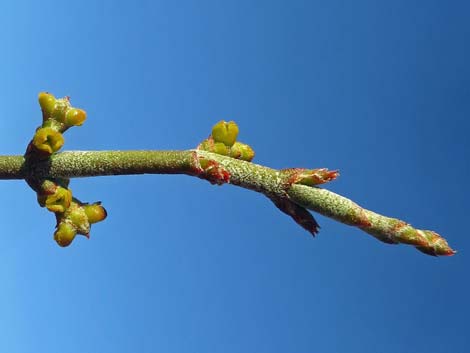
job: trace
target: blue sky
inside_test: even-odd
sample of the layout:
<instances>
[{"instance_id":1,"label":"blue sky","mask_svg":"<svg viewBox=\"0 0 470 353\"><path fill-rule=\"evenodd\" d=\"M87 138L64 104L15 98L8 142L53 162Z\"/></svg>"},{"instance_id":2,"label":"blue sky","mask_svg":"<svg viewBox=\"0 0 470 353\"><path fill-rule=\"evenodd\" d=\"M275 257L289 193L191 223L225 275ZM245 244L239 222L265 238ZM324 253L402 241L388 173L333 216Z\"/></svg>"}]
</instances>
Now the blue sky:
<instances>
[{"instance_id":1,"label":"blue sky","mask_svg":"<svg viewBox=\"0 0 470 353\"><path fill-rule=\"evenodd\" d=\"M102 200L110 216L92 229L91 240L78 239L68 249L59 248L52 239L54 217L36 204L35 195L22 181L0 181L2 233L0 240L0 351L12 353L97 352L396 352L465 352L469 351L468 320L470 314L468 208L470 82L469 3L464 1L143 1L3 1L0 6L0 60L1 154L22 154L41 118L36 93L46 90L60 96L70 95L73 104L89 112L86 125L67 131L65 150L146 149L184 149L196 147L219 119L236 120L241 128L240 139L255 147L257 163L277 168L302 167L340 169L341 177L326 187L371 209L443 234L460 253L450 258L427 257L408 246L387 246L353 228L317 216L323 229L315 240L260 195L227 185L220 187L186 176L127 176L72 180L71 189L84 201Z\"/></svg>"}]
</instances>

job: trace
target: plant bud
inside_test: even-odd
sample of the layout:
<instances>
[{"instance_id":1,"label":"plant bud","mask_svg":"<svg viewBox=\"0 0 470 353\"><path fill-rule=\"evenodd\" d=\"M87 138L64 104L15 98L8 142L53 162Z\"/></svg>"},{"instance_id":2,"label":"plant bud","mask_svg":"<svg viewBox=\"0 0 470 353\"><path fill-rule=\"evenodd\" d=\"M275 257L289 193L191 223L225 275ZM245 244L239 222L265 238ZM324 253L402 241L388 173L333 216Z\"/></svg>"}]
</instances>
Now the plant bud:
<instances>
[{"instance_id":1,"label":"plant bud","mask_svg":"<svg viewBox=\"0 0 470 353\"><path fill-rule=\"evenodd\" d=\"M103 207L98 203L94 204L84 205L83 207L89 223L91 224L99 222L103 220L107 217L107 213L105 208Z\"/></svg>"},{"instance_id":2,"label":"plant bud","mask_svg":"<svg viewBox=\"0 0 470 353\"><path fill-rule=\"evenodd\" d=\"M54 234L54 238L58 245L62 247L66 247L70 245L74 239L77 233L76 229L71 224L63 222L60 222Z\"/></svg>"},{"instance_id":3,"label":"plant bud","mask_svg":"<svg viewBox=\"0 0 470 353\"><path fill-rule=\"evenodd\" d=\"M233 146L231 148L230 156L233 158L244 160L250 162L254 157L255 153L253 149L248 145L243 143L237 142L235 142Z\"/></svg>"},{"instance_id":4,"label":"plant bud","mask_svg":"<svg viewBox=\"0 0 470 353\"><path fill-rule=\"evenodd\" d=\"M307 169L303 170L297 177L295 183L304 185L309 186L313 186L323 184L331 181L335 179L339 176L339 172L336 170L329 170L325 168L319 169L311 169L313 170Z\"/></svg>"},{"instance_id":5,"label":"plant bud","mask_svg":"<svg viewBox=\"0 0 470 353\"><path fill-rule=\"evenodd\" d=\"M54 194L47 195L45 199L44 204L47 209L52 212L57 212L62 213L66 211L70 206L72 199L72 193L70 189L66 189L60 186L55 190ZM41 203L39 196L37 200Z\"/></svg>"},{"instance_id":6,"label":"plant bud","mask_svg":"<svg viewBox=\"0 0 470 353\"><path fill-rule=\"evenodd\" d=\"M71 108L66 112L65 119L65 124L69 126L80 126L83 124L86 119L86 112L83 110L75 108Z\"/></svg>"},{"instance_id":7,"label":"plant bud","mask_svg":"<svg viewBox=\"0 0 470 353\"><path fill-rule=\"evenodd\" d=\"M198 150L210 151L211 147L212 145L213 147L213 139L206 139L202 141L197 147Z\"/></svg>"},{"instance_id":8,"label":"plant bud","mask_svg":"<svg viewBox=\"0 0 470 353\"><path fill-rule=\"evenodd\" d=\"M43 115L44 120L45 120L51 115L55 108L56 100L56 99L52 94L45 92L41 92L38 97L38 99Z\"/></svg>"},{"instance_id":9,"label":"plant bud","mask_svg":"<svg viewBox=\"0 0 470 353\"><path fill-rule=\"evenodd\" d=\"M48 155L50 155L58 150L62 147L64 143L64 139L61 133L56 131L48 126L44 128L39 128L36 132L33 138L32 142L34 147L38 150Z\"/></svg>"},{"instance_id":10,"label":"plant bud","mask_svg":"<svg viewBox=\"0 0 470 353\"><path fill-rule=\"evenodd\" d=\"M226 156L229 155L230 149L228 146L223 143L219 142L215 142L217 143L214 143L213 148L209 151L214 153Z\"/></svg>"},{"instance_id":11,"label":"plant bud","mask_svg":"<svg viewBox=\"0 0 470 353\"><path fill-rule=\"evenodd\" d=\"M222 120L215 125L212 129L212 136L215 142L220 142L230 147L234 144L238 135L239 131L237 124L233 121L227 122Z\"/></svg>"}]
</instances>

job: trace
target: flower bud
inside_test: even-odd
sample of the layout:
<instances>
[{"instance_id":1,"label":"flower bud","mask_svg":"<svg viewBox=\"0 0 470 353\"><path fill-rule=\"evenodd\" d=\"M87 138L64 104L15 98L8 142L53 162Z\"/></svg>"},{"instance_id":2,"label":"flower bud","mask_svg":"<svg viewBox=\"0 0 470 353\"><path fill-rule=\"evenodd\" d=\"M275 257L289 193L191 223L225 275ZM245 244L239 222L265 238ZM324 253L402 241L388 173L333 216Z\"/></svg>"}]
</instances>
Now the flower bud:
<instances>
[{"instance_id":1,"label":"flower bud","mask_svg":"<svg viewBox=\"0 0 470 353\"><path fill-rule=\"evenodd\" d=\"M71 190L59 186L52 195L47 195L45 199L44 204L47 209L52 212L57 212L61 213L65 212L70 205L72 200L72 194ZM40 197L41 196L37 198L41 205Z\"/></svg>"},{"instance_id":2,"label":"flower bud","mask_svg":"<svg viewBox=\"0 0 470 353\"><path fill-rule=\"evenodd\" d=\"M222 155L226 156L229 155L230 149L230 147L229 147L224 144L220 142L216 142L212 147L213 148L209 151L211 152Z\"/></svg>"},{"instance_id":3,"label":"flower bud","mask_svg":"<svg viewBox=\"0 0 470 353\"><path fill-rule=\"evenodd\" d=\"M309 186L313 186L326 183L331 181L335 179L339 176L339 172L336 170L329 170L325 168L321 168L319 169L311 169L313 170L307 169L303 170L297 175L295 183Z\"/></svg>"},{"instance_id":4,"label":"flower bud","mask_svg":"<svg viewBox=\"0 0 470 353\"><path fill-rule=\"evenodd\" d=\"M215 142L220 142L230 147L234 144L238 135L239 131L237 124L233 121L227 122L222 120L215 125L212 129L212 136Z\"/></svg>"},{"instance_id":5,"label":"flower bud","mask_svg":"<svg viewBox=\"0 0 470 353\"><path fill-rule=\"evenodd\" d=\"M44 120L45 120L51 115L55 108L56 103L56 99L52 94L45 92L41 92L38 97L38 99L41 109L43 113Z\"/></svg>"},{"instance_id":6,"label":"flower bud","mask_svg":"<svg viewBox=\"0 0 470 353\"><path fill-rule=\"evenodd\" d=\"M221 142L215 142L213 138L209 137L210 138L206 139L199 144L197 148L200 150L202 150L218 154L227 156L230 152L230 147Z\"/></svg>"},{"instance_id":7,"label":"flower bud","mask_svg":"<svg viewBox=\"0 0 470 353\"><path fill-rule=\"evenodd\" d=\"M62 147L64 143L64 139L61 133L56 131L48 126L44 128L39 128L36 132L33 138L32 142L34 147L38 150L48 155L50 155L58 150Z\"/></svg>"},{"instance_id":8,"label":"flower bud","mask_svg":"<svg viewBox=\"0 0 470 353\"><path fill-rule=\"evenodd\" d=\"M65 124L69 126L80 126L83 124L86 119L86 112L83 110L75 108L71 108L66 112L65 119Z\"/></svg>"},{"instance_id":9,"label":"flower bud","mask_svg":"<svg viewBox=\"0 0 470 353\"><path fill-rule=\"evenodd\" d=\"M237 142L236 141L232 147L231 146L230 156L233 158L244 160L250 162L254 157L255 153L253 149L248 145L243 143Z\"/></svg>"},{"instance_id":10,"label":"flower bud","mask_svg":"<svg viewBox=\"0 0 470 353\"><path fill-rule=\"evenodd\" d=\"M74 239L77 233L76 229L71 224L63 222L60 222L54 234L54 238L58 245L62 247L66 247L70 245Z\"/></svg>"},{"instance_id":11,"label":"flower bud","mask_svg":"<svg viewBox=\"0 0 470 353\"><path fill-rule=\"evenodd\" d=\"M103 220L107 217L107 213L104 207L103 207L98 203L94 204L84 205L83 207L89 223L91 224L99 222Z\"/></svg>"},{"instance_id":12,"label":"flower bud","mask_svg":"<svg viewBox=\"0 0 470 353\"><path fill-rule=\"evenodd\" d=\"M213 140L214 139L210 138L202 141L197 147L198 150L210 151L213 145Z\"/></svg>"}]
</instances>

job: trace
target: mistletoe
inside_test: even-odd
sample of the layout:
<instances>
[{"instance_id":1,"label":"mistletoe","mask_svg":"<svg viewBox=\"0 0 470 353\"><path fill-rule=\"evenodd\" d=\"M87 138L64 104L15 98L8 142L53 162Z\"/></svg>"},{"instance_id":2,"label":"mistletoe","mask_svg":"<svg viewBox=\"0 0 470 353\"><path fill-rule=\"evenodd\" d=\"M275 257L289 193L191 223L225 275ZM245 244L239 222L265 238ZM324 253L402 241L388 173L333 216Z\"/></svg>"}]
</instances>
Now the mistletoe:
<instances>
[{"instance_id":1,"label":"mistletoe","mask_svg":"<svg viewBox=\"0 0 470 353\"><path fill-rule=\"evenodd\" d=\"M78 235L89 237L91 225L106 219L107 212L100 202L87 203L79 200L72 192L69 186L71 178L108 175L153 174L184 174L204 179L215 185L231 184L264 194L278 208L314 236L319 232L319 225L309 210L316 212L345 224L358 228L387 244L409 244L425 254L436 256L447 256L456 254L445 239L434 231L417 229L401 220L384 216L363 208L355 202L318 186L338 178L338 170L293 168L278 170L252 163L255 153L252 147L237 140L240 129L234 121L221 121L214 125L210 135L194 149L179 151L79 151L59 152L65 141L63 135L69 128L82 125L86 119L86 111L71 106L69 97L58 99L49 93L43 92L38 95L42 114L42 124L37 129L23 156L0 156L0 179L24 179L36 193L39 205L54 213L56 220L54 239L62 247L69 246Z\"/></svg>"}]
</instances>

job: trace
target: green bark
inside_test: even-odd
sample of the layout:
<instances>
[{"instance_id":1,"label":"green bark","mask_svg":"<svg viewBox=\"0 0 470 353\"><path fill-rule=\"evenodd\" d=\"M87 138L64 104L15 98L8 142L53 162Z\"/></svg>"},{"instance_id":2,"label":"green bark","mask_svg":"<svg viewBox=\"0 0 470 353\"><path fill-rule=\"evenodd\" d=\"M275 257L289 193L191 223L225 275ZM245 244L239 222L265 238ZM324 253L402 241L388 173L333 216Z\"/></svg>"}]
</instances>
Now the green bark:
<instances>
[{"instance_id":1,"label":"green bark","mask_svg":"<svg viewBox=\"0 0 470 353\"><path fill-rule=\"evenodd\" d=\"M157 174L184 174L198 177L217 184L228 183L262 193L271 199L284 212L290 215L295 221L303 226L310 221L305 219L306 215L298 210L304 207L348 225L356 226L384 242L394 244L400 243L411 244L424 253L432 255L451 255L455 253L449 246L446 241L435 232L416 229L407 223L393 218L386 217L365 209L348 199L325 189L296 183L289 179L292 170L276 170L249 162L210 152L199 150L188 150L184 151L73 151L54 154L47 161L25 162L24 156L0 156L0 179L57 178L69 178L114 175Z\"/></svg>"}]
</instances>

